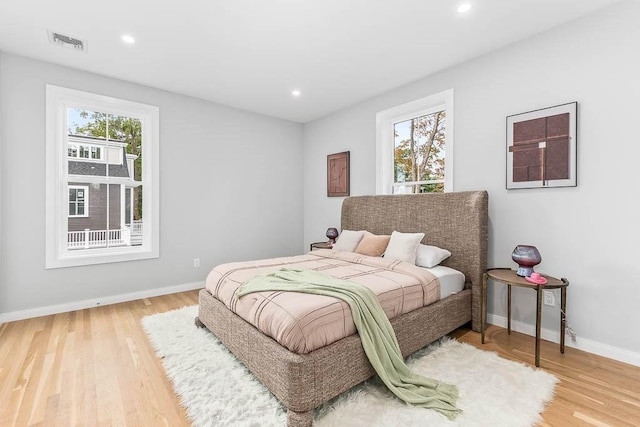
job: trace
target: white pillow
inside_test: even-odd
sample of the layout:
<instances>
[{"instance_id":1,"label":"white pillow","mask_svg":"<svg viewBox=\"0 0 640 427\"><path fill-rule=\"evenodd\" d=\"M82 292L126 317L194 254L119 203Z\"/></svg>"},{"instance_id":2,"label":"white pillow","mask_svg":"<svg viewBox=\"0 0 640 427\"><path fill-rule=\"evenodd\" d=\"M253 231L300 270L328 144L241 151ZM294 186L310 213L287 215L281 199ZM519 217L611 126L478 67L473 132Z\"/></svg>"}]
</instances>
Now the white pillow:
<instances>
[{"instance_id":1,"label":"white pillow","mask_svg":"<svg viewBox=\"0 0 640 427\"><path fill-rule=\"evenodd\" d=\"M333 246L333 250L343 251L354 252L362 239L364 235L364 231L359 231L343 230L337 239Z\"/></svg>"},{"instance_id":2,"label":"white pillow","mask_svg":"<svg viewBox=\"0 0 640 427\"><path fill-rule=\"evenodd\" d=\"M439 264L451 255L451 251L434 246L420 244L417 249L417 254L415 262L417 266L430 268L434 267Z\"/></svg>"},{"instance_id":3,"label":"white pillow","mask_svg":"<svg viewBox=\"0 0 640 427\"><path fill-rule=\"evenodd\" d=\"M388 245L385 251L384 256L385 259L393 259L408 262L415 265L416 257L416 253L418 246L425 235L424 233L404 233L393 231Z\"/></svg>"}]
</instances>

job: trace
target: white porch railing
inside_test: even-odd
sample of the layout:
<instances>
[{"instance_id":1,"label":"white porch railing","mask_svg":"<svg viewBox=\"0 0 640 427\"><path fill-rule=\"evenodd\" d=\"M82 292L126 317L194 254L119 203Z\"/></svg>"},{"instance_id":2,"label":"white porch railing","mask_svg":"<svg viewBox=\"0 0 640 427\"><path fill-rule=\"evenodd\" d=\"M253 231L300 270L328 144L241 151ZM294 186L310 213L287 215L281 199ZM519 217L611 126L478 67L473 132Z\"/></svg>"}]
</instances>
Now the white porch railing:
<instances>
[{"instance_id":1,"label":"white porch railing","mask_svg":"<svg viewBox=\"0 0 640 427\"><path fill-rule=\"evenodd\" d=\"M142 244L142 220L134 220L133 224L127 225L123 229L105 230L94 230L86 229L82 231L68 231L68 249L84 249L108 247L138 245Z\"/></svg>"},{"instance_id":2,"label":"white porch railing","mask_svg":"<svg viewBox=\"0 0 640 427\"><path fill-rule=\"evenodd\" d=\"M143 238L143 225L142 220L133 220L133 222L127 225L130 229L130 245L141 245Z\"/></svg>"},{"instance_id":3,"label":"white porch railing","mask_svg":"<svg viewBox=\"0 0 640 427\"><path fill-rule=\"evenodd\" d=\"M107 230L92 230L86 229L83 231L74 231L68 232L68 249L84 249L128 245L130 240L129 231L128 229Z\"/></svg>"},{"instance_id":4,"label":"white porch railing","mask_svg":"<svg viewBox=\"0 0 640 427\"><path fill-rule=\"evenodd\" d=\"M127 224L131 229L131 234L132 236L136 235L142 235L143 225L142 220L134 220L131 224Z\"/></svg>"}]
</instances>

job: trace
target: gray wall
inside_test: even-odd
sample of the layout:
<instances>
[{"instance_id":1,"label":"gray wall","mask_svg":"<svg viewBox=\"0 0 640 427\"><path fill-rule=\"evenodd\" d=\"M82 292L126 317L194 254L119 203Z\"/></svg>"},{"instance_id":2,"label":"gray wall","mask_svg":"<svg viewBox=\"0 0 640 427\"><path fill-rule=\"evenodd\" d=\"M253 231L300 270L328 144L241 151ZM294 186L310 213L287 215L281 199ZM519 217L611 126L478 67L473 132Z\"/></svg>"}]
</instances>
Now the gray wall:
<instances>
[{"instance_id":1,"label":"gray wall","mask_svg":"<svg viewBox=\"0 0 640 427\"><path fill-rule=\"evenodd\" d=\"M299 253L303 238L302 171L302 125L242 111L192 98L0 52L0 172L0 192L2 196L0 258L0 314L203 281L211 267L221 262L261 258ZM160 109L160 259L45 270L45 83L156 105ZM201 268L193 268L193 258L201 258Z\"/></svg>"},{"instance_id":2,"label":"gray wall","mask_svg":"<svg viewBox=\"0 0 640 427\"><path fill-rule=\"evenodd\" d=\"M578 346L596 352L621 355L625 352L640 365L640 334L630 332L640 321L637 298L640 279L638 239L640 232L637 209L637 167L640 150L636 129L640 88L640 66L638 53L640 46L640 2L626 1L528 40L452 68L307 124L304 130L304 245L322 239L327 226L339 226L341 199L326 197L326 154L351 150L351 195L375 194L375 115L379 111L454 87L455 141L454 187L456 191L486 189L490 195L490 243L489 266L516 267L510 256L516 244L534 244L540 251L544 260L538 269L551 275L567 277L571 283L568 293L568 321L578 333ZM573 101L578 101L578 188L505 190L505 116ZM516 288L513 297L513 319L523 322L520 328L532 332L535 316L534 292ZM506 286L490 285L489 320L498 321L506 317ZM559 309L546 307L543 314L543 328L558 331Z\"/></svg>"}]
</instances>

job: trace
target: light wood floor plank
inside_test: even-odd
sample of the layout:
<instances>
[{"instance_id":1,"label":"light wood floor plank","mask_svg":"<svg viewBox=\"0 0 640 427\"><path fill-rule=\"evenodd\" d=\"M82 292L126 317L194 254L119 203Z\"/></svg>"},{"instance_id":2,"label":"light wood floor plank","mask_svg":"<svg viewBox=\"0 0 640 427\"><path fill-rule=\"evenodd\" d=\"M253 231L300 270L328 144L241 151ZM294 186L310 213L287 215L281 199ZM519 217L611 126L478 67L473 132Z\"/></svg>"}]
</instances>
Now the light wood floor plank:
<instances>
[{"instance_id":1,"label":"light wood floor plank","mask_svg":"<svg viewBox=\"0 0 640 427\"><path fill-rule=\"evenodd\" d=\"M141 325L144 316L197 304L197 291L186 292L9 323L0 326L0 426L190 426L189 422ZM542 415L540 426L640 426L640 368L568 348L563 356L557 345L543 340L541 350L541 368L560 378L555 397ZM502 357L533 365L534 338L513 332L510 336L501 328L490 326L487 331L487 342L482 346L479 334L463 328L454 331L451 336L484 350L497 352Z\"/></svg>"}]
</instances>

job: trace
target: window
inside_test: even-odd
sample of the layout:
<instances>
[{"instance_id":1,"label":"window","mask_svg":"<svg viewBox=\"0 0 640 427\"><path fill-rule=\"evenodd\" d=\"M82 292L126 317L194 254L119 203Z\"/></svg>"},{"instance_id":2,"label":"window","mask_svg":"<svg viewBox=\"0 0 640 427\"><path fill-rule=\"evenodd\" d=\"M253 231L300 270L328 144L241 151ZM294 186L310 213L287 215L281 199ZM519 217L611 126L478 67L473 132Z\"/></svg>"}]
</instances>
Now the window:
<instances>
[{"instance_id":1,"label":"window","mask_svg":"<svg viewBox=\"0 0 640 427\"><path fill-rule=\"evenodd\" d=\"M89 159L96 160L102 160L102 151L100 147L81 144L76 144L68 143L68 157L77 158Z\"/></svg>"},{"instance_id":2,"label":"window","mask_svg":"<svg viewBox=\"0 0 640 427\"><path fill-rule=\"evenodd\" d=\"M377 194L394 194L453 191L453 88L440 93L427 97L380 112L376 115L377 127L377 177L376 188Z\"/></svg>"},{"instance_id":3,"label":"window","mask_svg":"<svg viewBox=\"0 0 640 427\"><path fill-rule=\"evenodd\" d=\"M87 215L88 209L85 208L88 206L88 186L69 186L69 217L85 217L89 215Z\"/></svg>"},{"instance_id":4,"label":"window","mask_svg":"<svg viewBox=\"0 0 640 427\"><path fill-rule=\"evenodd\" d=\"M158 257L158 152L159 114L157 107L59 87L47 84L47 190L46 217L46 268L52 268L124 261Z\"/></svg>"}]
</instances>

